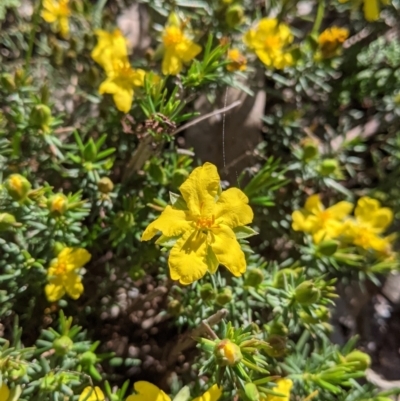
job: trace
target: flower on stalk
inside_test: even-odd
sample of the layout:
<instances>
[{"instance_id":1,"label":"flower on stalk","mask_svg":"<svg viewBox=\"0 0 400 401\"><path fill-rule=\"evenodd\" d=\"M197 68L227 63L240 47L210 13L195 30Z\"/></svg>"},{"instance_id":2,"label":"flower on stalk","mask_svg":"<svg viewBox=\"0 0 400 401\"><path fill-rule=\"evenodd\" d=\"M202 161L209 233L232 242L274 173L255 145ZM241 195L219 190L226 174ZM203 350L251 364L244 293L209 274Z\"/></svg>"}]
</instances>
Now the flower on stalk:
<instances>
[{"instance_id":1,"label":"flower on stalk","mask_svg":"<svg viewBox=\"0 0 400 401\"><path fill-rule=\"evenodd\" d=\"M107 73L107 77L105 81L100 84L99 91L100 95L105 93L113 95L113 99L118 110L119 110L127 114L131 108L135 90L144 86L145 71L140 69L133 69L130 64L127 58L125 59L113 59L112 68Z\"/></svg>"},{"instance_id":2,"label":"flower on stalk","mask_svg":"<svg viewBox=\"0 0 400 401\"><path fill-rule=\"evenodd\" d=\"M258 57L266 66L278 69L282 69L293 64L293 58L290 52L287 51L287 47L292 43L294 39L289 27L283 23L279 23L277 19L263 18L254 29L250 29L244 36L244 41L247 46L255 52Z\"/></svg>"},{"instance_id":3,"label":"flower on stalk","mask_svg":"<svg viewBox=\"0 0 400 401\"><path fill-rule=\"evenodd\" d=\"M281 378L276 381L276 386L272 390L277 393L282 394L282 396L272 395L270 394L265 397L261 397L260 401L289 401L290 399L290 394L293 384L292 380L285 378Z\"/></svg>"},{"instance_id":4,"label":"flower on stalk","mask_svg":"<svg viewBox=\"0 0 400 401\"><path fill-rule=\"evenodd\" d=\"M69 17L71 13L69 6L69 0L43 0L43 9L41 13L42 18L47 22L54 24L60 33L62 37L66 38L69 33Z\"/></svg>"},{"instance_id":5,"label":"flower on stalk","mask_svg":"<svg viewBox=\"0 0 400 401\"><path fill-rule=\"evenodd\" d=\"M353 244L367 250L373 250L384 253L391 248L392 237L382 237L380 236L387 228L391 223L393 219L393 213L390 208L381 207L380 202L378 200L367 197L363 197L358 200L354 214L356 219L350 219L346 221L343 232L344 236L351 240Z\"/></svg>"},{"instance_id":6,"label":"flower on stalk","mask_svg":"<svg viewBox=\"0 0 400 401\"><path fill-rule=\"evenodd\" d=\"M343 221L353 209L353 204L346 201L342 201L326 209L324 207L318 194L316 194L309 197L306 201L304 209L294 211L292 214L292 228L296 231L302 231L312 235L314 243L318 244L323 240L333 239L338 237L344 228Z\"/></svg>"},{"instance_id":7,"label":"flower on stalk","mask_svg":"<svg viewBox=\"0 0 400 401\"><path fill-rule=\"evenodd\" d=\"M100 65L106 72L113 71L113 62L116 60L127 60L128 55L127 46L127 41L119 29L115 29L113 32L109 32L102 30L96 30L95 33L97 37L98 41L97 45L93 50L91 54L92 59Z\"/></svg>"},{"instance_id":8,"label":"flower on stalk","mask_svg":"<svg viewBox=\"0 0 400 401\"><path fill-rule=\"evenodd\" d=\"M202 278L207 272L214 273L220 264L224 265L235 276L241 276L246 270L245 256L235 235L234 229L251 223L253 219L253 212L249 205L247 196L238 188L231 188L225 191L220 190L220 179L216 166L210 163L206 163L201 167L196 168L179 188L182 195L174 202L172 206L168 205L159 217L147 227L142 236L142 240L151 240L160 230L163 234L156 243L161 244L168 240L177 239L169 255L169 266L172 279L186 285Z\"/></svg>"},{"instance_id":9,"label":"flower on stalk","mask_svg":"<svg viewBox=\"0 0 400 401\"><path fill-rule=\"evenodd\" d=\"M162 64L162 73L165 75L176 75L180 73L183 68L183 64L189 63L191 61L201 52L202 48L186 36L180 26L177 16L173 13L169 19L162 36L162 40L164 47L164 54Z\"/></svg>"},{"instance_id":10,"label":"flower on stalk","mask_svg":"<svg viewBox=\"0 0 400 401\"><path fill-rule=\"evenodd\" d=\"M345 28L342 28L334 26L329 28L328 28L321 33L318 38L318 42L322 57L327 58L333 57L339 53L343 44L349 36L349 30Z\"/></svg>"},{"instance_id":11,"label":"flower on stalk","mask_svg":"<svg viewBox=\"0 0 400 401\"><path fill-rule=\"evenodd\" d=\"M136 393L127 397L126 401L171 401L171 398L167 394L151 383L144 381L139 381L134 384L134 389ZM222 389L217 386L218 385L213 385L210 389L206 391L203 395L194 399L193 401L218 401L222 394Z\"/></svg>"},{"instance_id":12,"label":"flower on stalk","mask_svg":"<svg viewBox=\"0 0 400 401\"><path fill-rule=\"evenodd\" d=\"M229 62L226 67L228 71L232 72L237 71L245 71L247 67L247 60L245 56L236 48L231 48L233 49L228 50L227 59Z\"/></svg>"},{"instance_id":13,"label":"flower on stalk","mask_svg":"<svg viewBox=\"0 0 400 401\"><path fill-rule=\"evenodd\" d=\"M351 0L357 6L362 2L363 2L363 6L364 16L366 20L371 22L379 19L380 11L380 2L381 2L386 5L389 4L389 0ZM349 1L349 0L338 0L342 3Z\"/></svg>"},{"instance_id":14,"label":"flower on stalk","mask_svg":"<svg viewBox=\"0 0 400 401\"><path fill-rule=\"evenodd\" d=\"M47 274L49 283L45 287L45 292L49 302L54 302L62 298L66 292L72 299L78 299L83 292L83 287L80 276L75 272L85 265L91 259L91 255L84 248L65 248L58 254L57 258L52 261Z\"/></svg>"},{"instance_id":15,"label":"flower on stalk","mask_svg":"<svg viewBox=\"0 0 400 401\"><path fill-rule=\"evenodd\" d=\"M105 401L105 396L101 389L97 386L95 387L87 386L82 392L80 396L78 401Z\"/></svg>"}]
</instances>

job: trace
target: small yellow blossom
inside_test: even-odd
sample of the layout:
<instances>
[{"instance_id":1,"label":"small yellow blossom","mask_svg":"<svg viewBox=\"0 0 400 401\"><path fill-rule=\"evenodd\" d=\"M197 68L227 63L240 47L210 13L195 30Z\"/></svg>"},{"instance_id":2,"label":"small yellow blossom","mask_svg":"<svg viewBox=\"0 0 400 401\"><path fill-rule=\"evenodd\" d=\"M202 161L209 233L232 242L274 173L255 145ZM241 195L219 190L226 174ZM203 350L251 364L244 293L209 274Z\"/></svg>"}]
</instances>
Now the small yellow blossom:
<instances>
[{"instance_id":1,"label":"small yellow blossom","mask_svg":"<svg viewBox=\"0 0 400 401\"><path fill-rule=\"evenodd\" d=\"M105 397L102 391L99 387L95 387L87 386L83 391L80 396L78 401L105 401Z\"/></svg>"},{"instance_id":2,"label":"small yellow blossom","mask_svg":"<svg viewBox=\"0 0 400 401\"><path fill-rule=\"evenodd\" d=\"M391 223L393 219L393 213L389 208L381 207L380 202L377 200L367 197L363 197L359 199L354 213L355 219L350 219L346 221L343 232L344 236L351 239L352 243L366 250L374 250L383 254L390 253L393 237L391 236L385 238L380 236L387 228Z\"/></svg>"},{"instance_id":3,"label":"small yellow blossom","mask_svg":"<svg viewBox=\"0 0 400 401\"><path fill-rule=\"evenodd\" d=\"M139 381L134 384L134 389L136 393L127 397L126 401L171 401L171 398L164 392L154 385L148 382L144 381ZM206 391L203 395L194 399L193 401L217 401L221 397L222 391L217 385L213 385L210 389Z\"/></svg>"},{"instance_id":4,"label":"small yellow blossom","mask_svg":"<svg viewBox=\"0 0 400 401\"><path fill-rule=\"evenodd\" d=\"M107 77L105 81L103 81L99 88L99 93L103 94L107 93L112 95L117 108L119 110L127 114L131 108L135 90L144 86L145 71L140 69L133 69L127 59L113 59L112 69L107 72Z\"/></svg>"},{"instance_id":5,"label":"small yellow blossom","mask_svg":"<svg viewBox=\"0 0 400 401\"><path fill-rule=\"evenodd\" d=\"M311 196L307 199L303 210L297 210L292 213L292 228L296 231L302 231L313 235L313 239L316 244L324 240L332 239L338 237L341 233L343 229L343 221L352 210L353 208L353 204L345 201L340 202L326 209L324 207L318 194Z\"/></svg>"},{"instance_id":6,"label":"small yellow blossom","mask_svg":"<svg viewBox=\"0 0 400 401\"><path fill-rule=\"evenodd\" d=\"M238 188L231 188L225 191L220 192L220 179L216 166L210 163L206 163L201 167L196 168L179 188L182 195L174 205L166 207L160 216L146 228L142 236L142 240L149 240L161 230L163 236L158 241L162 241L166 237L173 237L178 238L170 253L169 260L170 275L172 279L186 285L202 278L208 272L215 273L219 264L226 266L234 276L240 276L246 271L246 265L245 256L237 240L233 229L250 223L253 219L253 212L249 205L247 196Z\"/></svg>"},{"instance_id":7,"label":"small yellow blossom","mask_svg":"<svg viewBox=\"0 0 400 401\"><path fill-rule=\"evenodd\" d=\"M91 256L85 249L81 248L74 249L72 248L65 248L58 254L57 258L52 261L47 274L49 283L45 287L45 292L49 302L54 302L60 299L66 292L72 299L78 299L83 291L83 287L80 276L75 271L84 266L90 260Z\"/></svg>"},{"instance_id":8,"label":"small yellow blossom","mask_svg":"<svg viewBox=\"0 0 400 401\"><path fill-rule=\"evenodd\" d=\"M340 50L342 45L348 37L349 33L348 29L334 26L325 30L319 35L318 40L320 50L324 58L329 58L335 56Z\"/></svg>"},{"instance_id":9,"label":"small yellow blossom","mask_svg":"<svg viewBox=\"0 0 400 401\"><path fill-rule=\"evenodd\" d=\"M128 53L127 46L127 41L119 29L115 29L113 32L109 32L102 30L96 30L95 33L97 37L98 41L96 46L93 50L91 54L92 59L100 65L101 65L106 72L113 71L113 62L116 60L127 60Z\"/></svg>"},{"instance_id":10,"label":"small yellow blossom","mask_svg":"<svg viewBox=\"0 0 400 401\"><path fill-rule=\"evenodd\" d=\"M371 22L379 19L380 11L380 2L381 2L386 5L389 4L389 0L351 0L357 6L359 6L361 2L363 5L364 16L366 20ZM349 1L349 0L338 0L342 3Z\"/></svg>"},{"instance_id":11,"label":"small yellow blossom","mask_svg":"<svg viewBox=\"0 0 400 401\"><path fill-rule=\"evenodd\" d=\"M175 75L179 74L183 67L183 64L191 61L200 53L202 48L187 37L179 26L174 25L170 25L165 27L165 29L162 38L165 50L162 65L162 73L165 75Z\"/></svg>"},{"instance_id":12,"label":"small yellow blossom","mask_svg":"<svg viewBox=\"0 0 400 401\"><path fill-rule=\"evenodd\" d=\"M3 382L1 386L0 387L0 401L7 401L9 397L10 391L7 385Z\"/></svg>"},{"instance_id":13,"label":"small yellow blossom","mask_svg":"<svg viewBox=\"0 0 400 401\"><path fill-rule=\"evenodd\" d=\"M61 34L64 38L68 36L69 32L69 21L68 19L71 13L68 3L69 3L69 0L43 0L43 9L41 15L44 20L49 23L54 23Z\"/></svg>"},{"instance_id":14,"label":"small yellow blossom","mask_svg":"<svg viewBox=\"0 0 400 401\"><path fill-rule=\"evenodd\" d=\"M282 69L293 64L293 59L291 53L287 51L287 46L291 44L294 39L289 27L283 23L279 24L277 19L263 18L254 29L250 29L244 36L244 41L249 48L253 50L261 61L268 67L272 67L278 69Z\"/></svg>"},{"instance_id":15,"label":"small yellow blossom","mask_svg":"<svg viewBox=\"0 0 400 401\"><path fill-rule=\"evenodd\" d=\"M228 71L232 72L235 71L245 71L247 67L247 59L238 49L234 48L229 50L228 49L227 59L229 63L226 67Z\"/></svg>"},{"instance_id":16,"label":"small yellow blossom","mask_svg":"<svg viewBox=\"0 0 400 401\"><path fill-rule=\"evenodd\" d=\"M283 379L278 379L276 382L276 387L273 388L273 391L281 394L285 396L281 396L267 395L266 397L262 397L260 401L289 401L290 399L290 394L293 384L292 380L285 378L281 378Z\"/></svg>"}]
</instances>

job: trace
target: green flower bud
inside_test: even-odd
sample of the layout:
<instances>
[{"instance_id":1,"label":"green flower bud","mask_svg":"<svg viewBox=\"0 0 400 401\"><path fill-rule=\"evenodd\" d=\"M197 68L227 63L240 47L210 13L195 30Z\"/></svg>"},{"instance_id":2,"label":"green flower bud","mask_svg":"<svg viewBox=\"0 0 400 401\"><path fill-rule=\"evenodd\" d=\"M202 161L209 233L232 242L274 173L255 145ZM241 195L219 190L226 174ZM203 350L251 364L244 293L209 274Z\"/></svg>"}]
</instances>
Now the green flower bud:
<instances>
[{"instance_id":1,"label":"green flower bud","mask_svg":"<svg viewBox=\"0 0 400 401\"><path fill-rule=\"evenodd\" d=\"M267 325L267 329L270 335L276 335L283 336L287 336L288 332L288 329L286 325L281 322L272 322L271 324Z\"/></svg>"},{"instance_id":2,"label":"green flower bud","mask_svg":"<svg viewBox=\"0 0 400 401\"><path fill-rule=\"evenodd\" d=\"M299 315L303 322L309 324L316 324L321 322L325 322L329 321L331 316L330 312L328 308L324 306L320 306L319 308L314 311L315 316L311 316L311 315L304 311L301 311Z\"/></svg>"},{"instance_id":3,"label":"green flower bud","mask_svg":"<svg viewBox=\"0 0 400 401\"><path fill-rule=\"evenodd\" d=\"M51 123L52 119L51 111L49 107L47 105L43 104L38 104L33 107L30 114L29 118L29 122L32 127L40 129L44 132L48 132L49 130L49 124Z\"/></svg>"},{"instance_id":4,"label":"green flower bud","mask_svg":"<svg viewBox=\"0 0 400 401\"><path fill-rule=\"evenodd\" d=\"M90 138L88 142L85 146L83 153L83 157L86 162L91 162L95 161L97 154L97 148L92 138Z\"/></svg>"},{"instance_id":5,"label":"green flower bud","mask_svg":"<svg viewBox=\"0 0 400 401\"><path fill-rule=\"evenodd\" d=\"M0 213L0 231L5 231L10 228L13 227L16 222L16 220L14 216L8 213Z\"/></svg>"},{"instance_id":6,"label":"green flower bud","mask_svg":"<svg viewBox=\"0 0 400 401\"><path fill-rule=\"evenodd\" d=\"M210 283L204 283L200 288L200 296L203 301L212 301L215 299L216 295L215 291L213 287Z\"/></svg>"},{"instance_id":7,"label":"green flower bud","mask_svg":"<svg viewBox=\"0 0 400 401\"><path fill-rule=\"evenodd\" d=\"M308 280L309 281L305 281L296 287L294 296L296 301L300 304L305 305L310 305L315 303L319 300L321 295L320 290L316 287L312 281Z\"/></svg>"},{"instance_id":8,"label":"green flower bud","mask_svg":"<svg viewBox=\"0 0 400 401\"><path fill-rule=\"evenodd\" d=\"M168 313L169 313L173 316L178 316L182 313L183 309L181 302L175 299L173 299L168 303L167 308Z\"/></svg>"},{"instance_id":9,"label":"green flower bud","mask_svg":"<svg viewBox=\"0 0 400 401\"><path fill-rule=\"evenodd\" d=\"M232 292L230 288L224 288L217 294L216 299L216 303L221 306L222 306L228 303L232 300Z\"/></svg>"},{"instance_id":10,"label":"green flower bud","mask_svg":"<svg viewBox=\"0 0 400 401\"><path fill-rule=\"evenodd\" d=\"M320 253L325 256L332 256L337 250L339 245L338 241L332 240L325 240L320 243L317 248Z\"/></svg>"},{"instance_id":11,"label":"green flower bud","mask_svg":"<svg viewBox=\"0 0 400 401\"><path fill-rule=\"evenodd\" d=\"M63 194L61 192L50 197L47 204L48 208L52 214L59 216L62 215L67 211L68 207L68 201L67 197Z\"/></svg>"},{"instance_id":12,"label":"green flower bud","mask_svg":"<svg viewBox=\"0 0 400 401\"><path fill-rule=\"evenodd\" d=\"M263 282L264 278L263 270L256 268L248 271L245 277L244 284L245 286L256 287Z\"/></svg>"},{"instance_id":13,"label":"green flower bud","mask_svg":"<svg viewBox=\"0 0 400 401\"><path fill-rule=\"evenodd\" d=\"M242 359L242 354L239 346L227 339L222 340L215 346L214 353L219 364L223 366L234 366L238 364Z\"/></svg>"},{"instance_id":14,"label":"green flower bud","mask_svg":"<svg viewBox=\"0 0 400 401\"><path fill-rule=\"evenodd\" d=\"M344 357L346 363L347 362L357 362L353 365L353 369L356 371L364 371L371 366L371 359L369 355L363 352L358 350L354 350Z\"/></svg>"},{"instance_id":15,"label":"green flower bud","mask_svg":"<svg viewBox=\"0 0 400 401\"><path fill-rule=\"evenodd\" d=\"M302 156L304 161L308 161L313 159L317 157L319 153L318 143L317 140L315 140L311 138L305 138L301 143L301 144L303 151L303 156Z\"/></svg>"},{"instance_id":16,"label":"green flower bud","mask_svg":"<svg viewBox=\"0 0 400 401\"><path fill-rule=\"evenodd\" d=\"M11 174L7 179L4 184L4 186L8 192L9 195L16 201L23 201L26 197L31 189L31 184L26 178L19 174Z\"/></svg>"},{"instance_id":17,"label":"green flower bud","mask_svg":"<svg viewBox=\"0 0 400 401\"><path fill-rule=\"evenodd\" d=\"M125 211L120 211L117 215L114 221L114 223L119 229L123 230L127 230L133 226L135 221L133 213Z\"/></svg>"},{"instance_id":18,"label":"green flower bud","mask_svg":"<svg viewBox=\"0 0 400 401\"><path fill-rule=\"evenodd\" d=\"M244 10L242 6L237 4L234 4L229 6L226 12L225 21L227 25L231 28L235 28L236 27L242 23L244 18Z\"/></svg>"},{"instance_id":19,"label":"green flower bud","mask_svg":"<svg viewBox=\"0 0 400 401\"><path fill-rule=\"evenodd\" d=\"M339 164L337 160L335 159L326 159L322 161L319 167L319 172L320 170L321 175L326 176L332 175L334 173L339 169Z\"/></svg>"},{"instance_id":20,"label":"green flower bud","mask_svg":"<svg viewBox=\"0 0 400 401\"><path fill-rule=\"evenodd\" d=\"M9 373L9 378L11 381L15 381L22 378L26 374L27 370L27 366L23 363L21 362L18 367L15 368L10 370Z\"/></svg>"},{"instance_id":21,"label":"green flower bud","mask_svg":"<svg viewBox=\"0 0 400 401\"><path fill-rule=\"evenodd\" d=\"M248 401L259 401L260 399L260 395L258 391L257 386L253 383L246 383L244 387L244 391L245 399Z\"/></svg>"},{"instance_id":22,"label":"green flower bud","mask_svg":"<svg viewBox=\"0 0 400 401\"><path fill-rule=\"evenodd\" d=\"M103 177L98 181L97 186L99 191L104 194L107 194L113 191L114 187L114 185L110 178L106 177Z\"/></svg>"},{"instance_id":23,"label":"green flower bud","mask_svg":"<svg viewBox=\"0 0 400 401\"><path fill-rule=\"evenodd\" d=\"M53 342L53 347L55 350L56 355L63 356L67 354L72 349L73 343L72 339L69 337L65 335L62 336L58 338L56 338Z\"/></svg>"},{"instance_id":24,"label":"green flower bud","mask_svg":"<svg viewBox=\"0 0 400 401\"><path fill-rule=\"evenodd\" d=\"M280 270L275 274L273 285L275 288L284 289L285 285L285 281L288 283L290 283L292 279L292 276L295 280L297 278L302 270L302 268L295 268L297 269L290 268L286 268L281 270Z\"/></svg>"},{"instance_id":25,"label":"green flower bud","mask_svg":"<svg viewBox=\"0 0 400 401\"><path fill-rule=\"evenodd\" d=\"M85 368L89 368L89 367L94 365L97 361L97 355L90 351L85 351L80 357L80 361L81 365Z\"/></svg>"},{"instance_id":26,"label":"green flower bud","mask_svg":"<svg viewBox=\"0 0 400 401\"><path fill-rule=\"evenodd\" d=\"M7 91L11 93L15 91L16 87L15 81L13 76L11 74L7 73L3 73L0 77L0 85L6 89Z\"/></svg>"},{"instance_id":27,"label":"green flower bud","mask_svg":"<svg viewBox=\"0 0 400 401\"><path fill-rule=\"evenodd\" d=\"M269 336L268 335L267 341L269 345L269 348L266 348L265 351L270 357L276 358L280 357L284 355L286 351L286 344L287 340L285 336L277 335L278 334L274 334Z\"/></svg>"}]
</instances>

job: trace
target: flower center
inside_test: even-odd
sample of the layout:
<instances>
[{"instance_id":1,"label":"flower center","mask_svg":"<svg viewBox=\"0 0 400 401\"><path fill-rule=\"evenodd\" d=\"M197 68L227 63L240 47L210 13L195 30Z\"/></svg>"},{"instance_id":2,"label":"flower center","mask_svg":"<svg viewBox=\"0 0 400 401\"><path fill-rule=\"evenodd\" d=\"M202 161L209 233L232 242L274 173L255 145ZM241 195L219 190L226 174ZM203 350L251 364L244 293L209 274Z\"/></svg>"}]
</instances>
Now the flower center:
<instances>
[{"instance_id":1,"label":"flower center","mask_svg":"<svg viewBox=\"0 0 400 401\"><path fill-rule=\"evenodd\" d=\"M323 221L321 222L326 222L326 221L331 219L331 216L329 212L327 211L321 211L319 214L319 218Z\"/></svg>"},{"instance_id":2,"label":"flower center","mask_svg":"<svg viewBox=\"0 0 400 401\"><path fill-rule=\"evenodd\" d=\"M184 37L182 32L180 28L173 26L169 27L167 27L164 32L163 38L163 42L165 46L172 46L178 44L182 42Z\"/></svg>"},{"instance_id":3,"label":"flower center","mask_svg":"<svg viewBox=\"0 0 400 401\"><path fill-rule=\"evenodd\" d=\"M17 191L21 190L22 186L22 182L20 178L17 176L12 176L10 177L10 181L12 188L16 191Z\"/></svg>"},{"instance_id":4,"label":"flower center","mask_svg":"<svg viewBox=\"0 0 400 401\"><path fill-rule=\"evenodd\" d=\"M264 42L264 45L267 50L275 50L281 48L281 42L279 36L275 35L273 35L267 37Z\"/></svg>"},{"instance_id":5,"label":"flower center","mask_svg":"<svg viewBox=\"0 0 400 401\"><path fill-rule=\"evenodd\" d=\"M209 217L211 216L204 217L202 216L197 219L196 223L196 227L199 229L210 229L214 226L215 220L214 214L213 216Z\"/></svg>"},{"instance_id":6,"label":"flower center","mask_svg":"<svg viewBox=\"0 0 400 401\"><path fill-rule=\"evenodd\" d=\"M58 262L57 266L55 270L55 274L60 276L65 274L67 269L67 267L66 263L62 262Z\"/></svg>"},{"instance_id":7,"label":"flower center","mask_svg":"<svg viewBox=\"0 0 400 401\"><path fill-rule=\"evenodd\" d=\"M122 78L126 78L128 79L132 77L134 72L134 70L132 69L130 64L122 60L114 60L113 63L113 68L117 75Z\"/></svg>"}]
</instances>

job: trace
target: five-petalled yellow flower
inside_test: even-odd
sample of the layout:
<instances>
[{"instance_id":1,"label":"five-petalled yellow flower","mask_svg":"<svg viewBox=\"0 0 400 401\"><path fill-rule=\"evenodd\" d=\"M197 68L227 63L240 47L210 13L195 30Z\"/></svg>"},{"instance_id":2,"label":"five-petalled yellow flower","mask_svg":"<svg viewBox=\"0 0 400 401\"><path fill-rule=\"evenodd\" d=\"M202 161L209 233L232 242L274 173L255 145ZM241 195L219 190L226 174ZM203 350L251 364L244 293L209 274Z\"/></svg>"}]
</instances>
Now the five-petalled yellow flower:
<instances>
[{"instance_id":1,"label":"five-petalled yellow flower","mask_svg":"<svg viewBox=\"0 0 400 401\"><path fill-rule=\"evenodd\" d=\"M294 39L289 27L283 23L279 23L277 19L267 18L262 18L254 29L250 29L245 35L243 39L246 45L255 52L258 57L266 66L278 69L282 69L293 64L293 58L287 47L292 43Z\"/></svg>"},{"instance_id":2,"label":"five-petalled yellow flower","mask_svg":"<svg viewBox=\"0 0 400 401\"><path fill-rule=\"evenodd\" d=\"M166 238L173 237L178 238L170 253L169 260L170 275L172 279L186 285L200 279L208 272L215 273L219 264L223 265L235 276L241 276L246 271L246 263L244 254L236 238L234 229L252 222L253 218L253 211L249 205L247 196L238 188L233 188L220 192L220 179L216 166L210 163L205 163L204 165L193 170L189 177L179 188L182 196L171 206L167 206L160 216L146 228L142 236L142 240L149 240L159 232L163 234L156 243L162 243Z\"/></svg>"},{"instance_id":3,"label":"five-petalled yellow flower","mask_svg":"<svg viewBox=\"0 0 400 401\"><path fill-rule=\"evenodd\" d=\"M164 392L154 385L148 382L144 381L139 381L134 384L134 389L137 394L134 394L127 397L126 401L171 401L171 398ZM218 401L222 394L222 389L217 386L218 385L213 385L210 389L206 391L203 395L194 399L193 401Z\"/></svg>"},{"instance_id":4,"label":"five-petalled yellow flower","mask_svg":"<svg viewBox=\"0 0 400 401\"><path fill-rule=\"evenodd\" d=\"M69 32L69 17L71 13L69 6L69 0L43 0L43 9L41 13L42 18L47 22L54 24L60 33L64 38L68 36Z\"/></svg>"},{"instance_id":5,"label":"five-petalled yellow flower","mask_svg":"<svg viewBox=\"0 0 400 401\"><path fill-rule=\"evenodd\" d=\"M45 287L45 293L49 302L54 302L62 298L66 292L72 299L78 299L83 292L83 286L81 278L76 271L84 266L91 259L91 255L84 248L65 248L58 254L57 258L52 261L47 274L49 283Z\"/></svg>"}]
</instances>

